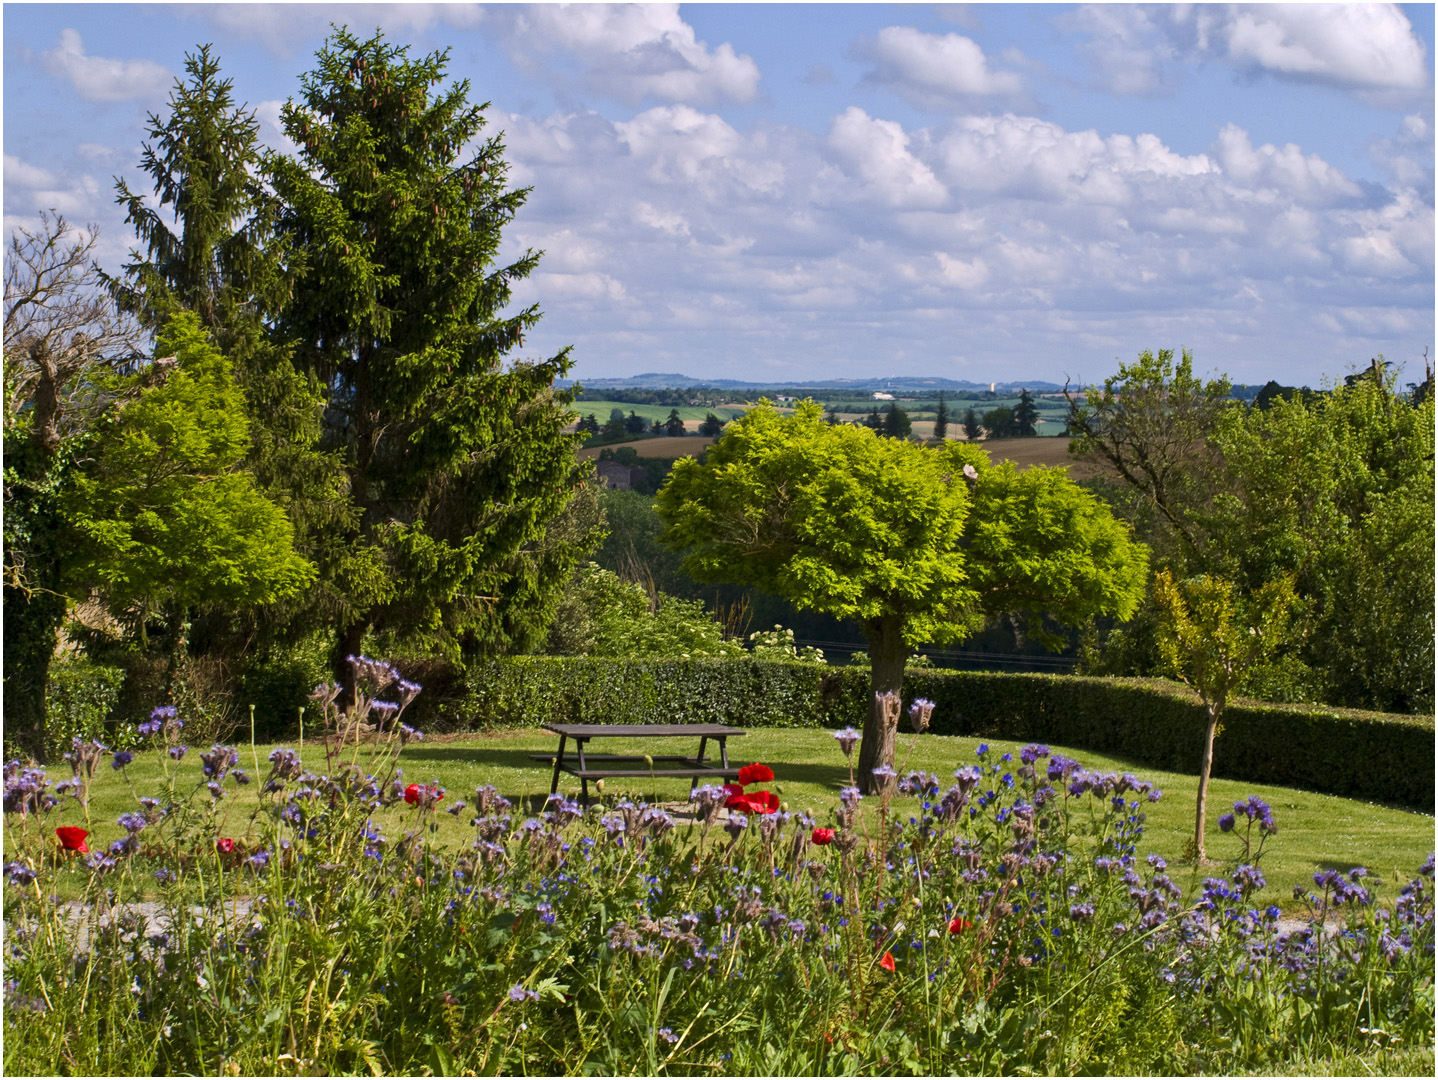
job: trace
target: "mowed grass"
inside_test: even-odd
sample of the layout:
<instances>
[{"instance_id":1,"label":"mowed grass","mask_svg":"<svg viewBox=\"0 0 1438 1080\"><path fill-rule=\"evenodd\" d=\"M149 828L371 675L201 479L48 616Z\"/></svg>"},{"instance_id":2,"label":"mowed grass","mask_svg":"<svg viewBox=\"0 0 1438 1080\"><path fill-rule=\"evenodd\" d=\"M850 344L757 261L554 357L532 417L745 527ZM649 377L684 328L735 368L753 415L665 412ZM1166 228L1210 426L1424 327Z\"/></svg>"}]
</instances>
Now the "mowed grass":
<instances>
[{"instance_id":1,"label":"mowed grass","mask_svg":"<svg viewBox=\"0 0 1438 1080\"><path fill-rule=\"evenodd\" d=\"M1435 846L1433 815L1293 789L1222 779L1211 782L1207 841L1210 857L1222 864L1200 870L1178 864L1194 819L1197 777L1146 768L1129 760L1054 745L1053 749L1100 771L1130 771L1162 788L1161 801L1146 805L1147 829L1140 854L1157 853L1169 859L1175 880L1194 891L1205 876L1230 870L1238 850L1234 838L1219 832L1217 818L1236 801L1254 794L1271 804L1280 832L1269 843L1261 862L1269 883L1259 899L1294 912L1293 886L1310 886L1315 870L1363 866L1385 883L1379 895L1391 899ZM516 804L515 814L538 812L550 790L551 768L528 755L555 752L558 737L540 730L530 729L409 744L400 762L405 782L437 783L448 790L442 808L471 797L476 786L491 783ZM733 766L761 760L773 767L777 779L769 786L793 811L809 811L821 823L828 821L838 792L851 778L842 754L830 731L810 729L753 729L728 743ZM123 773L104 768L91 793L92 847L104 846L124 835L115 818L136 808L136 797L164 793L160 755L144 752ZM946 786L955 767L976 762L976 738L900 734L897 765L935 773ZM267 756L274 747L241 745L241 767L254 775L249 787L233 788L218 810L221 835L258 840L257 792L268 770ZM620 798L677 803L687 800L689 780L658 776L655 780L609 780L597 799L608 803ZM650 741L607 739L588 744L594 753L691 753L695 747L682 738ZM447 844L466 845L473 839L468 814L438 814L439 838ZM386 834L395 839L417 824L415 811L401 804L376 815ZM198 786L201 765L194 750L178 768L177 792L189 793ZM51 814L48 826L85 823L76 802L66 799L64 814ZM309 769L326 770L322 747L307 742L302 755ZM994 741L989 760L1020 750L1020 744ZM579 781L562 773L560 791L577 798ZM7 822L7 859L11 856L16 820ZM907 813L917 806L911 799L898 798L896 812ZM371 750L360 746L356 760L365 766ZM202 788L194 796L198 805L209 800ZM342 760L357 756L353 746L346 748Z\"/></svg>"}]
</instances>

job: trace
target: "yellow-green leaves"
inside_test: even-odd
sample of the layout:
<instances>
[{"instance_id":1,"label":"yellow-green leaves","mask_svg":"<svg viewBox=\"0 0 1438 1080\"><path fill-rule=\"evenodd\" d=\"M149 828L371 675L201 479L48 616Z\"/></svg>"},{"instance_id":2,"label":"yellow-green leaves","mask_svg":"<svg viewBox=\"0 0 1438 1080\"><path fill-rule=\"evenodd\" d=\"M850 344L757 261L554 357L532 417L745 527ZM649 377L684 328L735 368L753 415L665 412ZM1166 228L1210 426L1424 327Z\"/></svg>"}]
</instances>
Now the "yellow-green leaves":
<instances>
[{"instance_id":1,"label":"yellow-green leaves","mask_svg":"<svg viewBox=\"0 0 1438 1080\"><path fill-rule=\"evenodd\" d=\"M899 615L909 643L963 640L989 614L1017 610L1047 610L1075 620L1099 613L1126 618L1140 601L1147 556L1102 504L1069 481L1063 471L991 466L983 449L960 442L936 449L879 437L863 427L824 424L820 406L805 401L788 417L763 404L732 425L703 462L680 461L656 502L670 544L688 549L687 568L697 578L751 584L783 594L802 607L866 621Z\"/></svg>"},{"instance_id":2,"label":"yellow-green leaves","mask_svg":"<svg viewBox=\"0 0 1438 1080\"><path fill-rule=\"evenodd\" d=\"M81 540L75 571L82 583L99 586L118 607L135 600L189 604L255 605L293 594L310 582L314 567L293 551L292 528L283 510L255 490L252 475L237 470L247 448L248 432L240 395L227 360L213 346L192 313L172 319L157 339L157 365L142 378L153 382L98 435L93 467L76 483L66 508Z\"/></svg>"}]
</instances>

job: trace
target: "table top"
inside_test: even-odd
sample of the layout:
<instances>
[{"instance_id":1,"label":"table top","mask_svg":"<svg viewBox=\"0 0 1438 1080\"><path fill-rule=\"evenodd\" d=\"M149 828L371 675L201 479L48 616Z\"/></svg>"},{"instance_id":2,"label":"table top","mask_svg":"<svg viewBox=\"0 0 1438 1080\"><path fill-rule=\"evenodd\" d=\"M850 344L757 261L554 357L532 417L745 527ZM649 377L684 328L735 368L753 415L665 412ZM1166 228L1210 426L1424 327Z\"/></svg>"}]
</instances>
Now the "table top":
<instances>
[{"instance_id":1,"label":"table top","mask_svg":"<svg viewBox=\"0 0 1438 1080\"><path fill-rule=\"evenodd\" d=\"M587 739L599 737L716 737L739 736L746 734L745 730L718 724L703 723L691 724L645 724L629 725L548 723L541 726L545 729L574 739Z\"/></svg>"}]
</instances>

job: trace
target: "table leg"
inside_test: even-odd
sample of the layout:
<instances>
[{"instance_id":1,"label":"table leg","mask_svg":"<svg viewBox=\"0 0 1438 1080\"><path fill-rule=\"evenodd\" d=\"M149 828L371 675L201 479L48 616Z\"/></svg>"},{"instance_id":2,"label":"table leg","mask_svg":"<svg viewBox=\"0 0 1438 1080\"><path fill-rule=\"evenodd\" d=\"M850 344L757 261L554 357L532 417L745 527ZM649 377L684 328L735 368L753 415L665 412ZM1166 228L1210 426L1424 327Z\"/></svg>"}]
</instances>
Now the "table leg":
<instances>
[{"instance_id":1,"label":"table leg","mask_svg":"<svg viewBox=\"0 0 1438 1080\"><path fill-rule=\"evenodd\" d=\"M721 758L721 767L727 770L728 768L726 736L719 736L718 741L720 746Z\"/></svg>"},{"instance_id":2,"label":"table leg","mask_svg":"<svg viewBox=\"0 0 1438 1080\"><path fill-rule=\"evenodd\" d=\"M585 761L584 750L586 740L581 738L576 738L576 746L579 764L581 773L587 771L587 765ZM588 777L581 777L582 793L582 805L587 808L589 804L588 791Z\"/></svg>"},{"instance_id":3,"label":"table leg","mask_svg":"<svg viewBox=\"0 0 1438 1080\"><path fill-rule=\"evenodd\" d=\"M707 742L707 736L701 736L699 747L695 762L696 769L703 767L703 760ZM698 776L691 777L691 797L697 786Z\"/></svg>"},{"instance_id":4,"label":"table leg","mask_svg":"<svg viewBox=\"0 0 1438 1080\"><path fill-rule=\"evenodd\" d=\"M550 795L557 793L557 789L566 741L566 735L561 735L558 752L554 760L551 789Z\"/></svg>"}]
</instances>

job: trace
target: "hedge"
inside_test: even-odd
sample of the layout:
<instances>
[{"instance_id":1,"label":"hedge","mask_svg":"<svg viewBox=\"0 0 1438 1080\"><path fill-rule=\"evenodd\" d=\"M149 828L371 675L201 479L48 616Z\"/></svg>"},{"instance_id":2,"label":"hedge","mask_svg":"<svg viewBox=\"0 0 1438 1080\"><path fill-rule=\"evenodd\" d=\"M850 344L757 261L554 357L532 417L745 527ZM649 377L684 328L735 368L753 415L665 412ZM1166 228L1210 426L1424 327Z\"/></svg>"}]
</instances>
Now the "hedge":
<instances>
[{"instance_id":1,"label":"hedge","mask_svg":"<svg viewBox=\"0 0 1438 1080\"><path fill-rule=\"evenodd\" d=\"M539 725L547 721L595 723L721 722L735 726L861 726L867 704L868 670L749 660L625 660L579 657L516 657L470 665L463 695L440 706L434 718L446 730ZM905 701L924 696L936 703L931 729L937 734L1045 742L1115 755L1139 765L1192 774L1199 760L1207 715L1195 695L1181 685L1164 681L1024 673L912 670L905 677ZM1213 773L1219 777L1292 787L1432 811L1434 804L1434 718L1322 707L1241 702L1229 706L1215 749Z\"/></svg>"}]
</instances>

